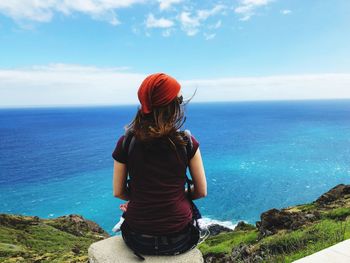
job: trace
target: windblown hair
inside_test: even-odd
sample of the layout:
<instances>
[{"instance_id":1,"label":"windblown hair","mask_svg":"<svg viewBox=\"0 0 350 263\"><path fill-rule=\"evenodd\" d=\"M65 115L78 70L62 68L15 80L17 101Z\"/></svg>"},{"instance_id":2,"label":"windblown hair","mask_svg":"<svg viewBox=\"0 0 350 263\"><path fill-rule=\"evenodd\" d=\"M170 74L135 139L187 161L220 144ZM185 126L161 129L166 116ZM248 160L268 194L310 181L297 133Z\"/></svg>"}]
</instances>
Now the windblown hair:
<instances>
[{"instance_id":1,"label":"windblown hair","mask_svg":"<svg viewBox=\"0 0 350 263\"><path fill-rule=\"evenodd\" d=\"M182 104L177 96L173 101L168 104L164 106L158 107L154 107L151 112L147 114L143 114L140 108L139 108L133 121L129 124L124 127L128 130L130 129L138 140L146 143L158 138L162 138L170 141L175 150L176 145L186 145L187 141L184 139L183 132L179 130L183 125L185 123L186 119L184 112L184 107L189 101L189 100Z\"/></svg>"}]
</instances>

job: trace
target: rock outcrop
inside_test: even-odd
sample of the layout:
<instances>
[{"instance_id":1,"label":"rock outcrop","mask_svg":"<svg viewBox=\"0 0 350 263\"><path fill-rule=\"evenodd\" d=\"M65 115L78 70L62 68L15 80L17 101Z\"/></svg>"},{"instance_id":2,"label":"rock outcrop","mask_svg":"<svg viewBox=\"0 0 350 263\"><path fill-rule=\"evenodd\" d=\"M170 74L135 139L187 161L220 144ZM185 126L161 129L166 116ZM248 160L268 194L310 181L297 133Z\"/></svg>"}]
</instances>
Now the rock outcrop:
<instances>
[{"instance_id":1,"label":"rock outcrop","mask_svg":"<svg viewBox=\"0 0 350 263\"><path fill-rule=\"evenodd\" d=\"M295 230L299 228L304 225L313 218L317 218L312 214L308 214L301 212L291 212L283 210L271 209L262 213L260 217L261 221L256 221L256 226L259 230L262 236L266 236L274 234L283 229L290 230Z\"/></svg>"},{"instance_id":2,"label":"rock outcrop","mask_svg":"<svg viewBox=\"0 0 350 263\"><path fill-rule=\"evenodd\" d=\"M106 232L94 222L86 219L79 215L68 215L50 219L42 219L36 216L26 216L14 214L0 214L0 262L82 262L86 263L88 260L87 251L89 246L96 241L107 238L110 235Z\"/></svg>"},{"instance_id":3,"label":"rock outcrop","mask_svg":"<svg viewBox=\"0 0 350 263\"><path fill-rule=\"evenodd\" d=\"M322 206L327 205L333 202L341 201L343 200L345 196L350 196L350 185L338 184L340 185L338 185L331 189L327 192L320 196L316 201L317 204Z\"/></svg>"},{"instance_id":4,"label":"rock outcrop","mask_svg":"<svg viewBox=\"0 0 350 263\"><path fill-rule=\"evenodd\" d=\"M102 229L98 224L90 220L83 218L81 215L71 214L70 215L66 215L55 218L54 220L50 219L43 219L45 223L65 232L70 233L76 236L82 236L93 235L101 238L105 238L111 236L107 232Z\"/></svg>"},{"instance_id":5,"label":"rock outcrop","mask_svg":"<svg viewBox=\"0 0 350 263\"><path fill-rule=\"evenodd\" d=\"M234 231L238 231L251 230L255 228L255 226L247 223L243 221L239 221L234 229Z\"/></svg>"},{"instance_id":6,"label":"rock outcrop","mask_svg":"<svg viewBox=\"0 0 350 263\"><path fill-rule=\"evenodd\" d=\"M40 222L40 218L37 216L28 216L5 214L0 214L0 226L8 227L10 228L23 229L27 228L29 226L34 225L38 225Z\"/></svg>"},{"instance_id":7,"label":"rock outcrop","mask_svg":"<svg viewBox=\"0 0 350 263\"><path fill-rule=\"evenodd\" d=\"M121 236L115 236L94 243L90 246L88 250L89 260L90 263L131 263L140 262L140 260L133 252L125 243ZM160 263L200 263L204 262L202 254L197 248L193 248L195 249L190 250L185 253L173 256L165 256L145 255L141 255L146 259L145 262Z\"/></svg>"},{"instance_id":8,"label":"rock outcrop","mask_svg":"<svg viewBox=\"0 0 350 263\"><path fill-rule=\"evenodd\" d=\"M210 232L210 236L214 236L219 234L223 232L232 232L233 230L229 228L222 225L216 224L211 224L207 226L209 227L208 228Z\"/></svg>"},{"instance_id":9,"label":"rock outcrop","mask_svg":"<svg viewBox=\"0 0 350 263\"><path fill-rule=\"evenodd\" d=\"M260 217L261 221L256 221L256 226L259 230L262 236L272 235L283 229L288 230L295 230L299 228L320 218L320 211L327 210L325 206L337 207L345 204L350 197L350 185L339 184L327 192L323 194L314 202L311 204L314 204L316 209L313 209L313 211L303 211L301 210L293 211L293 209L288 208L280 210L276 209L271 209L267 211L262 213Z\"/></svg>"},{"instance_id":10,"label":"rock outcrop","mask_svg":"<svg viewBox=\"0 0 350 263\"><path fill-rule=\"evenodd\" d=\"M284 262L284 256L295 253L295 256L302 255L307 252L315 252L311 248L305 249L310 244L317 244L314 249L321 248L326 244L334 244L343 240L344 236L349 236L350 233L346 226L350 223L350 185L340 184L329 190L312 203L293 206L281 209L271 209L264 212L260 215L260 221L256 221L256 226L251 225L240 221L231 235L227 235L223 233L218 236L209 237L200 248L204 255L204 260L209 263L220 262ZM233 247L228 253L225 248L228 245ZM227 252L223 252L219 252L223 250Z\"/></svg>"}]
</instances>

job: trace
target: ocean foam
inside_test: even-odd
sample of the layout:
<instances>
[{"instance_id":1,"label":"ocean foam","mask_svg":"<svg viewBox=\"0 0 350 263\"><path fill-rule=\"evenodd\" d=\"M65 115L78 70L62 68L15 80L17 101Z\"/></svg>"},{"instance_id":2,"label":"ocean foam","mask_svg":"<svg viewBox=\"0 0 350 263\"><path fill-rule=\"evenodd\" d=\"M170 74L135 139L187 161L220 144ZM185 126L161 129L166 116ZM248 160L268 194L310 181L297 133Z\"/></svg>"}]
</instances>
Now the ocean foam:
<instances>
[{"instance_id":1,"label":"ocean foam","mask_svg":"<svg viewBox=\"0 0 350 263\"><path fill-rule=\"evenodd\" d=\"M231 229L234 230L234 228L237 226L237 222L235 225L232 221L222 221L214 219L212 219L208 217L202 217L203 221L206 226L213 224L217 224ZM243 219L242 221L244 221Z\"/></svg>"}]
</instances>

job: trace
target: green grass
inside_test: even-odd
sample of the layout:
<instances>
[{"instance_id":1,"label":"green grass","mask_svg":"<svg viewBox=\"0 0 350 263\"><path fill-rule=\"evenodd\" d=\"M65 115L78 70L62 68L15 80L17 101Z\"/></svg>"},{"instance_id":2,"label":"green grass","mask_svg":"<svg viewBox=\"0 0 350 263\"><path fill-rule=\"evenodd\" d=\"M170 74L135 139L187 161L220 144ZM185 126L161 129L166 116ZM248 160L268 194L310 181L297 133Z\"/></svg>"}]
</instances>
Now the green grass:
<instances>
[{"instance_id":1,"label":"green grass","mask_svg":"<svg viewBox=\"0 0 350 263\"><path fill-rule=\"evenodd\" d=\"M300 256L302 257L313 253L343 240L350 234L350 226L348 221L348 225L344 222L337 222L333 220L325 219L311 226L288 233L280 233L263 239L259 244L260 248L268 252L273 255L283 254L284 256L288 256L296 260L295 256Z\"/></svg>"},{"instance_id":2,"label":"green grass","mask_svg":"<svg viewBox=\"0 0 350 263\"><path fill-rule=\"evenodd\" d=\"M285 256L286 262L291 262L294 260L301 258L319 251L342 241L346 239L350 238L350 221L338 221L326 219L310 227L308 227L304 234L311 237L320 237L315 240L310 241L304 244L303 248L298 251L294 251Z\"/></svg>"},{"instance_id":3,"label":"green grass","mask_svg":"<svg viewBox=\"0 0 350 263\"><path fill-rule=\"evenodd\" d=\"M258 235L257 230L245 231L240 231L229 233L222 233L218 235L207 239L206 241L199 245L199 248L204 255L211 253L230 253L233 247L237 246L241 243L249 244L254 246L253 251L264 251L266 262L291 262L295 260L306 256L333 245L345 239L350 238L350 220L344 221L339 221L327 218L313 224L291 232L285 231L281 231L274 235L266 237L258 241L257 239ZM339 212L333 212L336 214Z\"/></svg>"},{"instance_id":4,"label":"green grass","mask_svg":"<svg viewBox=\"0 0 350 263\"><path fill-rule=\"evenodd\" d=\"M22 245L17 245L6 243L0 243L0 257L9 257L22 254L26 249L21 246Z\"/></svg>"},{"instance_id":5,"label":"green grass","mask_svg":"<svg viewBox=\"0 0 350 263\"><path fill-rule=\"evenodd\" d=\"M16 261L21 262L20 257L25 261L22 262L28 262L29 259L36 259L42 262L59 262L77 260L73 262L79 262L79 257L83 263L87 261L87 248L95 241L84 237L77 237L71 234L59 230L51 226L44 224L37 225L31 225L20 230L2 226L0 229L0 262L11 262L11 258ZM71 251L73 247L77 247L81 250L79 254L75 254ZM15 260L15 256L19 258Z\"/></svg>"},{"instance_id":6,"label":"green grass","mask_svg":"<svg viewBox=\"0 0 350 263\"><path fill-rule=\"evenodd\" d=\"M315 203L310 203L308 204L304 204L295 206L297 209L303 212L308 212L316 209L317 207Z\"/></svg>"},{"instance_id":7,"label":"green grass","mask_svg":"<svg viewBox=\"0 0 350 263\"><path fill-rule=\"evenodd\" d=\"M216 236L210 237L198 246L198 247L203 254L204 255L208 253L229 253L232 249L234 247L241 243L249 244L255 242L258 236L258 232L255 228L255 230L242 231L238 231L226 233L221 233Z\"/></svg>"},{"instance_id":8,"label":"green grass","mask_svg":"<svg viewBox=\"0 0 350 263\"><path fill-rule=\"evenodd\" d=\"M350 208L348 207L339 207L341 208L336 208L330 211L326 212L325 212L321 215L325 218L328 218L338 220L342 220L346 219L346 217L350 216Z\"/></svg>"}]
</instances>

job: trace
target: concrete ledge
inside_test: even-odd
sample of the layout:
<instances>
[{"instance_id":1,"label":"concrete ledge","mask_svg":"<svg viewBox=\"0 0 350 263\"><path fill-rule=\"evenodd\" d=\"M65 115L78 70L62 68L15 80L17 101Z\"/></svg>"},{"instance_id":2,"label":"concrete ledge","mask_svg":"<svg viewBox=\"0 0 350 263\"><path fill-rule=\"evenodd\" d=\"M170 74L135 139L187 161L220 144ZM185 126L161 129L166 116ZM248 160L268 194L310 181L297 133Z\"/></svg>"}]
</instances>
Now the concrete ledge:
<instances>
[{"instance_id":1,"label":"concrete ledge","mask_svg":"<svg viewBox=\"0 0 350 263\"><path fill-rule=\"evenodd\" d=\"M204 263L203 257L200 251L196 248L193 249L185 253L173 256L160 256L142 255L145 257L145 261L141 261L125 243L121 236L114 236L91 244L88 250L89 262L92 263L122 263L143 262L166 263Z\"/></svg>"},{"instance_id":2,"label":"concrete ledge","mask_svg":"<svg viewBox=\"0 0 350 263\"><path fill-rule=\"evenodd\" d=\"M331 263L329 262L336 263L349 263L350 261L350 239L348 239L330 247L322 250L313 254L298 260L294 261L294 263Z\"/></svg>"}]
</instances>

